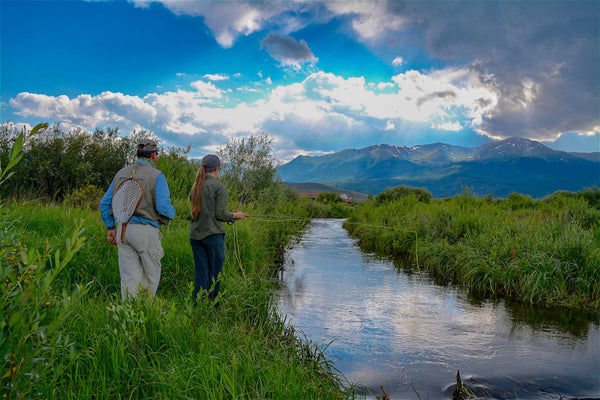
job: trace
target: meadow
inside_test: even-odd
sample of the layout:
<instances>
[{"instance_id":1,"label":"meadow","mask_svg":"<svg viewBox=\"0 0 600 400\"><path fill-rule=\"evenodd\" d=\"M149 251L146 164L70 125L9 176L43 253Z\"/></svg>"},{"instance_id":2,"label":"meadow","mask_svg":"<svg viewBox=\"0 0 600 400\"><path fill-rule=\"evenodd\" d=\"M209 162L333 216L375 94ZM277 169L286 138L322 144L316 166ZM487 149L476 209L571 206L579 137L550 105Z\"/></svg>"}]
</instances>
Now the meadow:
<instances>
[{"instance_id":1,"label":"meadow","mask_svg":"<svg viewBox=\"0 0 600 400\"><path fill-rule=\"evenodd\" d=\"M3 356L2 398L144 399L307 398L346 398L350 396L321 349L303 340L276 310L272 299L276 282L277 258L302 227L302 222L241 221L230 227L226 236L226 255L219 308L200 302L196 308L192 303L193 261L187 233L189 226L187 204L177 202L178 217L162 230L162 241L165 252L161 281L156 298L121 302L116 248L108 243L105 230L96 211L35 202L7 204L0 211L2 226L2 336L0 343ZM298 203L293 211L302 212L302 204ZM245 210L259 214L260 210L249 207Z\"/></svg>"},{"instance_id":2,"label":"meadow","mask_svg":"<svg viewBox=\"0 0 600 400\"><path fill-rule=\"evenodd\" d=\"M49 186L33 186L33 192L24 197L25 188L7 187L12 182L27 182L22 175L27 168L26 134L12 139L10 150L5 152L0 177L3 191L20 194L5 198L0 206L0 301L2 313L0 320L0 397L10 399L211 399L352 398L353 394L319 347L303 339L276 310L273 299L278 273L286 247L300 234L306 221L248 219L226 227L226 255L218 307L206 302L192 303L193 261L188 235L190 221L189 202L186 198L197 167L175 151L160 156L159 165L169 180L177 217L161 229L165 257L162 261L162 274L157 296L122 302L120 298L120 281L116 247L109 244L97 207L102 189L83 181L78 189L65 190L67 194L59 201L39 191ZM239 196L231 196L230 209L241 209L250 214L303 215L307 217L330 216L334 208L289 194L279 182L269 180L265 186L254 186L253 194L267 192L270 201L258 197L241 202ZM88 140L118 142L117 138L91 134ZM262 172L271 173L263 163ZM54 143L52 137L41 144ZM254 179L265 174L254 173ZM40 163L39 157L30 162Z\"/></svg>"},{"instance_id":3,"label":"meadow","mask_svg":"<svg viewBox=\"0 0 600 400\"><path fill-rule=\"evenodd\" d=\"M405 267L413 271L426 270L441 283L456 283L466 288L476 296L499 296L514 299L524 303L546 306L563 306L596 310L600 309L600 192L598 188L585 189L578 192L558 192L543 199L534 200L529 196L513 193L507 199L475 198L467 190L461 195L445 199L434 199L426 190L403 187L385 190L373 199L358 205L351 214L345 226L365 250L405 259ZM386 229L377 226L391 227Z\"/></svg>"}]
</instances>

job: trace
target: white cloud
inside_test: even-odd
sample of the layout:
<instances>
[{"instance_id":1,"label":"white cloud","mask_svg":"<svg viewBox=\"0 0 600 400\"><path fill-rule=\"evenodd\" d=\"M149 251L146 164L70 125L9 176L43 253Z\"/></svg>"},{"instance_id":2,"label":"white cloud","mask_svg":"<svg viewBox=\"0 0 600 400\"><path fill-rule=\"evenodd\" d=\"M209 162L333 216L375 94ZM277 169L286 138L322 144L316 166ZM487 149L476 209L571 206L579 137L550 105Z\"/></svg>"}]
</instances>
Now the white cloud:
<instances>
[{"instance_id":1,"label":"white cloud","mask_svg":"<svg viewBox=\"0 0 600 400\"><path fill-rule=\"evenodd\" d=\"M459 131L463 129L462 125L458 122L446 122L440 124L434 125L435 129L441 130L452 131Z\"/></svg>"},{"instance_id":2,"label":"white cloud","mask_svg":"<svg viewBox=\"0 0 600 400\"><path fill-rule=\"evenodd\" d=\"M234 3L228 2L202 1L182 1L162 0L158 1L146 0L129 0L139 7L146 7L153 2L161 3L172 12L177 15L186 15L196 17L203 17L204 22L213 34L217 42L224 48L232 47L236 39L242 36L246 36L261 30L270 20L285 10L285 6L275 3L245 2L238 2Z\"/></svg>"},{"instance_id":3,"label":"white cloud","mask_svg":"<svg viewBox=\"0 0 600 400\"><path fill-rule=\"evenodd\" d=\"M203 77L209 80L214 81L219 81L228 80L229 78L227 75L223 74L205 74Z\"/></svg>"},{"instance_id":4,"label":"white cloud","mask_svg":"<svg viewBox=\"0 0 600 400\"><path fill-rule=\"evenodd\" d=\"M198 95L203 98L210 99L219 99L223 97L224 91L217 88L214 84L202 81L196 81L191 83L191 86L198 91Z\"/></svg>"},{"instance_id":5,"label":"white cloud","mask_svg":"<svg viewBox=\"0 0 600 400\"><path fill-rule=\"evenodd\" d=\"M326 6L337 15L346 15L353 16L352 23L352 27L362 40L371 41L375 41L379 39L386 33L390 31L398 31L403 28L408 21L404 16L390 12L385 2L325 2Z\"/></svg>"},{"instance_id":6,"label":"white cloud","mask_svg":"<svg viewBox=\"0 0 600 400\"><path fill-rule=\"evenodd\" d=\"M391 88L395 87L394 83L390 82L381 82L376 85L377 89L382 90L389 88Z\"/></svg>"},{"instance_id":7,"label":"white cloud","mask_svg":"<svg viewBox=\"0 0 600 400\"><path fill-rule=\"evenodd\" d=\"M258 100L233 106L219 103L225 93L210 82L198 81L191 83L192 90L148 94L143 98L105 91L98 96L82 95L72 99L65 96L56 97L23 92L9 102L22 116L33 116L63 121L65 126L92 129L97 126L118 125L126 132L139 125L152 130L158 135L182 135L181 146L192 140L193 145L202 146L225 144L227 137L266 132L280 139L280 146L297 146L279 151L291 153L300 147L296 142L304 140L318 141L334 141L342 135L349 140L371 134L380 127L381 132L397 131L398 125L425 122L439 130L454 131L461 129L465 120L476 128L486 114L492 111L496 102L495 93L473 76L472 70L450 69L425 74L412 70L395 76L391 82L382 82L377 86L397 88L394 93L378 93L361 77L344 78L330 73L319 72L309 75L304 81L275 87ZM237 90L254 91L248 87Z\"/></svg>"},{"instance_id":8,"label":"white cloud","mask_svg":"<svg viewBox=\"0 0 600 400\"><path fill-rule=\"evenodd\" d=\"M392 62L392 65L395 66L399 66L405 63L402 57L398 56L399 57L394 58Z\"/></svg>"},{"instance_id":9,"label":"white cloud","mask_svg":"<svg viewBox=\"0 0 600 400\"><path fill-rule=\"evenodd\" d=\"M270 2L242 1L233 3L229 2L207 1L147 0L128 0L138 7L147 8L152 2L161 3L175 15L186 15L194 17L202 17L205 25L209 28L218 43L225 48L231 48L240 36L247 36L260 31L268 27L276 27L278 32L285 34L299 31L313 22L325 23L338 16L344 16L350 19L351 26L361 39L367 41L375 41L381 38L385 33L398 31L406 25L409 19L397 13L390 12L388 5L384 2Z\"/></svg>"}]
</instances>

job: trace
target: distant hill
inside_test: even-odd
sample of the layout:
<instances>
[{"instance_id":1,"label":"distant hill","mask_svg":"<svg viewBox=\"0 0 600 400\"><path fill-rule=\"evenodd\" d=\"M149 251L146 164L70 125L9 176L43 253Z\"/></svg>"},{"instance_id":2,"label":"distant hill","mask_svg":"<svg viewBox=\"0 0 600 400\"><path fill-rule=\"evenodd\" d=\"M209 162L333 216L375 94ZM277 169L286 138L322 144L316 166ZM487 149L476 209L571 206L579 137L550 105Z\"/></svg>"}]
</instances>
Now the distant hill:
<instances>
[{"instance_id":1,"label":"distant hill","mask_svg":"<svg viewBox=\"0 0 600 400\"><path fill-rule=\"evenodd\" d=\"M358 202L365 201L369 195L366 194L340 188L333 186L320 183L305 182L303 183L290 183L286 182L287 186L301 193L320 193L324 192L343 193L347 194L351 197L353 201Z\"/></svg>"},{"instance_id":2,"label":"distant hill","mask_svg":"<svg viewBox=\"0 0 600 400\"><path fill-rule=\"evenodd\" d=\"M349 149L323 156L300 156L281 166L279 172L284 181L320 183L358 192L376 194L386 188L401 185L427 188L435 197L450 197L462 192L464 187L469 187L475 195L484 196L491 193L498 197L505 197L514 191L538 198L559 190L577 191L585 187L600 186L600 162L598 153L570 153L553 150L538 142L522 138L511 138L505 140L493 142L474 148L469 148L439 143L417 146L397 146L381 144L358 149Z\"/></svg>"},{"instance_id":3,"label":"distant hill","mask_svg":"<svg viewBox=\"0 0 600 400\"><path fill-rule=\"evenodd\" d=\"M600 162L600 152L586 153L574 152L570 154L595 162Z\"/></svg>"}]
</instances>

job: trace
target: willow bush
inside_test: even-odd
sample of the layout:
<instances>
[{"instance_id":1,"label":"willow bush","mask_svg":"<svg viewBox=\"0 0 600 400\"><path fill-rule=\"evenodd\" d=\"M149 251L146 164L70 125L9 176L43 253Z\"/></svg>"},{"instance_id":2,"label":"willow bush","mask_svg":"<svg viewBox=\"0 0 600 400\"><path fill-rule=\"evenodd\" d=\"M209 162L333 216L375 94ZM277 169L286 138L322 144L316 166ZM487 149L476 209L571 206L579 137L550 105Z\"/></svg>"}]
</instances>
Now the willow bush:
<instances>
[{"instance_id":1,"label":"willow bush","mask_svg":"<svg viewBox=\"0 0 600 400\"><path fill-rule=\"evenodd\" d=\"M358 205L351 215L348 221L385 225L396 229L386 230L352 224L346 225L350 232L357 237L364 248L385 254L405 257L414 260L440 278L463 285L475 293L505 296L532 304L559 305L598 309L600 304L600 210L588 201L596 195L599 189L587 189L581 192L569 194L559 193L540 200L534 200L527 196L513 194L507 199L483 199L463 195L447 199L434 199L428 204L418 200L413 194L394 201L379 203L371 201Z\"/></svg>"}]
</instances>

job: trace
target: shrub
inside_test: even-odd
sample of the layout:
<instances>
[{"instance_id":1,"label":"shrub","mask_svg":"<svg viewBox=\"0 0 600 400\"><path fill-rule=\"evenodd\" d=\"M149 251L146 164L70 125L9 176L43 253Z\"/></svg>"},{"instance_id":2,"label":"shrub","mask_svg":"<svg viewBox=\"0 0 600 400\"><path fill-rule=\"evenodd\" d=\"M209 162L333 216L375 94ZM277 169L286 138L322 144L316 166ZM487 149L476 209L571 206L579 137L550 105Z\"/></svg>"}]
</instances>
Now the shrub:
<instances>
[{"instance_id":1,"label":"shrub","mask_svg":"<svg viewBox=\"0 0 600 400\"><path fill-rule=\"evenodd\" d=\"M531 196L514 192L509 195L507 199L507 203L510 209L515 210L529 208L534 208L535 204Z\"/></svg>"},{"instance_id":2,"label":"shrub","mask_svg":"<svg viewBox=\"0 0 600 400\"><path fill-rule=\"evenodd\" d=\"M327 204L332 203L337 203L342 202L342 200L339 194L332 192L322 192L317 196L316 201Z\"/></svg>"},{"instance_id":3,"label":"shrub","mask_svg":"<svg viewBox=\"0 0 600 400\"><path fill-rule=\"evenodd\" d=\"M421 188L413 188L405 185L401 185L393 188L388 188L386 189L375 197L375 201L377 205L387 202L395 201L407 196L414 195L417 200L425 203L429 203L432 197L431 193L425 189Z\"/></svg>"},{"instance_id":4,"label":"shrub","mask_svg":"<svg viewBox=\"0 0 600 400\"><path fill-rule=\"evenodd\" d=\"M66 196L63 202L66 206L82 208L88 208L93 210L97 210L100 202L105 192L101 189L93 185L88 185L84 187L76 190Z\"/></svg>"}]
</instances>

